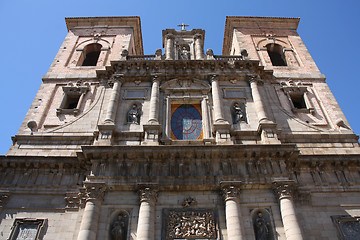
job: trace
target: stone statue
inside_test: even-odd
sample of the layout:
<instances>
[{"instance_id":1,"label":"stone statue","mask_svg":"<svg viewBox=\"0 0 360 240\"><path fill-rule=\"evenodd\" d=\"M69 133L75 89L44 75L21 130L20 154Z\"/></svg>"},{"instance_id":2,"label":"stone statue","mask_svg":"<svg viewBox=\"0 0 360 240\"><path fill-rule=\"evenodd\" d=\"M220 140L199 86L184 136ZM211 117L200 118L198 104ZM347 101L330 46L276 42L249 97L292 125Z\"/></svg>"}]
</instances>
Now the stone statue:
<instances>
[{"instance_id":1,"label":"stone statue","mask_svg":"<svg viewBox=\"0 0 360 240\"><path fill-rule=\"evenodd\" d=\"M112 239L115 240L125 240L126 238L126 223L123 215L121 214L119 214L116 220L113 222L111 230Z\"/></svg>"},{"instance_id":2,"label":"stone statue","mask_svg":"<svg viewBox=\"0 0 360 240\"><path fill-rule=\"evenodd\" d=\"M139 110L136 104L133 104L131 109L128 111L127 120L128 123L134 123L139 124L139 120L140 114Z\"/></svg>"},{"instance_id":3,"label":"stone statue","mask_svg":"<svg viewBox=\"0 0 360 240\"><path fill-rule=\"evenodd\" d=\"M188 60L190 59L189 52L185 46L183 46L180 53L180 59L184 60Z\"/></svg>"},{"instance_id":4,"label":"stone statue","mask_svg":"<svg viewBox=\"0 0 360 240\"><path fill-rule=\"evenodd\" d=\"M242 121L246 121L245 115L242 108L239 103L235 103L233 106L234 123L235 124Z\"/></svg>"},{"instance_id":5,"label":"stone statue","mask_svg":"<svg viewBox=\"0 0 360 240\"><path fill-rule=\"evenodd\" d=\"M265 221L264 217L263 219L263 214L260 212L258 212L257 217L255 220L254 225L256 240L269 240L271 239L270 230L270 223Z\"/></svg>"}]
</instances>

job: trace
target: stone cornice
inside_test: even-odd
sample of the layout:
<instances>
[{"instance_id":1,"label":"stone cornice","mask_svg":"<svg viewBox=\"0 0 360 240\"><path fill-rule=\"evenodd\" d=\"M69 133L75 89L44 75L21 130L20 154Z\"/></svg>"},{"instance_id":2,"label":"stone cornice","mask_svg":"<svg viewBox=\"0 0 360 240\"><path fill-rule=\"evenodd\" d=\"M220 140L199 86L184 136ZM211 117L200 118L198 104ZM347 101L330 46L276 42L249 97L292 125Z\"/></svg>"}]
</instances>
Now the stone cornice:
<instances>
[{"instance_id":1,"label":"stone cornice","mask_svg":"<svg viewBox=\"0 0 360 240\"><path fill-rule=\"evenodd\" d=\"M76 169L86 171L87 166L85 161L83 159L76 157L54 157L32 156L0 156L0 168L10 169L11 168L16 169L14 168L21 169Z\"/></svg>"},{"instance_id":2,"label":"stone cornice","mask_svg":"<svg viewBox=\"0 0 360 240\"><path fill-rule=\"evenodd\" d=\"M154 75L165 76L166 74L166 79L179 78L187 78L194 77L198 78L205 77L207 78L210 74L214 75L218 75L220 79L230 79L236 77L246 76L249 74L254 75L259 75L261 79L271 80L273 77L273 70L264 70L264 67L259 65L259 60L246 60L230 61L226 59L223 60L147 60L136 60L118 61L111 61L111 66L107 66L105 70L97 70L97 76L101 79L110 79L113 74L123 74L124 78L136 77L138 79L145 79L150 82L150 76Z\"/></svg>"},{"instance_id":3,"label":"stone cornice","mask_svg":"<svg viewBox=\"0 0 360 240\"><path fill-rule=\"evenodd\" d=\"M287 168L291 171L301 171L308 170L306 171L319 170L321 171L340 170L352 168L360 168L360 154L349 154L329 155L331 154L325 155L299 155L298 159L295 160L290 158L287 162Z\"/></svg>"},{"instance_id":4,"label":"stone cornice","mask_svg":"<svg viewBox=\"0 0 360 240\"><path fill-rule=\"evenodd\" d=\"M224 36L223 47L223 55L228 55L230 52L230 47L232 42L233 36L233 32L234 28L262 28L271 29L275 28L280 29L287 29L296 31L300 20L300 18L292 18L270 17L243 17L227 16L226 19Z\"/></svg>"},{"instance_id":5,"label":"stone cornice","mask_svg":"<svg viewBox=\"0 0 360 240\"><path fill-rule=\"evenodd\" d=\"M272 145L251 144L247 145L230 145L226 146L222 145L200 146L193 146L173 145L151 146L82 146L82 150L85 159L102 159L106 158L127 159L163 159L182 158L186 159L195 158L204 158L208 159L213 158L233 158L254 159L258 158L267 159L271 159L275 157L279 159L286 159L297 158L298 154L298 150L296 150L295 145L290 144Z\"/></svg>"},{"instance_id":6,"label":"stone cornice","mask_svg":"<svg viewBox=\"0 0 360 240\"><path fill-rule=\"evenodd\" d=\"M131 16L129 17L77 17L65 18L66 23L68 32L75 27L91 27L98 26L115 27L119 27L123 26L128 27L132 27L134 30L134 34L133 34L136 53L139 54L143 54L143 46L141 28L141 22L139 16Z\"/></svg>"}]
</instances>

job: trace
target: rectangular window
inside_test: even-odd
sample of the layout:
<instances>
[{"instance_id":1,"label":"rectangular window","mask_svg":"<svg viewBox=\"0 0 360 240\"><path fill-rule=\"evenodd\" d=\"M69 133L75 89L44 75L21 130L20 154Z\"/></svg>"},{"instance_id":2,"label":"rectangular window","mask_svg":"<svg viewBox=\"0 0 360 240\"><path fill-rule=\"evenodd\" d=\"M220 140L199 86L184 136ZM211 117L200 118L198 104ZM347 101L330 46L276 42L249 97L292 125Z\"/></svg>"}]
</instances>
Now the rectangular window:
<instances>
[{"instance_id":1,"label":"rectangular window","mask_svg":"<svg viewBox=\"0 0 360 240\"><path fill-rule=\"evenodd\" d=\"M46 223L46 219L37 219L24 218L20 219L15 219L12 229L11 236L10 234L9 240L36 240L41 239L41 237L43 233L44 226Z\"/></svg>"},{"instance_id":2,"label":"rectangular window","mask_svg":"<svg viewBox=\"0 0 360 240\"><path fill-rule=\"evenodd\" d=\"M360 217L344 216L331 216L332 219L338 231L338 235L339 239L344 240L352 240L359 239L360 233Z\"/></svg>"}]
</instances>

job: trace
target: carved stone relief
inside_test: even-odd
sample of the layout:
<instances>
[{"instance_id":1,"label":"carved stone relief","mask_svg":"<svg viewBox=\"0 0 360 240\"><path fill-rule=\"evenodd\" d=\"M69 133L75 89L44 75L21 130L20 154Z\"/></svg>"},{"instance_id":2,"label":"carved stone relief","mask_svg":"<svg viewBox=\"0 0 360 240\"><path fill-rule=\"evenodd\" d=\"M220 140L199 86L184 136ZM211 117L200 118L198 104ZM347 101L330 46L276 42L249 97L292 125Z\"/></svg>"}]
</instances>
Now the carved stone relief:
<instances>
[{"instance_id":1,"label":"carved stone relief","mask_svg":"<svg viewBox=\"0 0 360 240\"><path fill-rule=\"evenodd\" d=\"M164 209L165 225L165 239L216 239L217 237L215 215L214 209L190 209L186 210L180 209Z\"/></svg>"}]
</instances>

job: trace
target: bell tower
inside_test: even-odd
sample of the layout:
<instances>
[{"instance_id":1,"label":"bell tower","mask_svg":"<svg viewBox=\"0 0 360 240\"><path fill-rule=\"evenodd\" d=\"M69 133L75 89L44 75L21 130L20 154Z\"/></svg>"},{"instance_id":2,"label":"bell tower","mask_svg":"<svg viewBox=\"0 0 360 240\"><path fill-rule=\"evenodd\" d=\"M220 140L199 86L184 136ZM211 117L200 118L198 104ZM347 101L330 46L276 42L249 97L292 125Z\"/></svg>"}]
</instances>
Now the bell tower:
<instances>
[{"instance_id":1,"label":"bell tower","mask_svg":"<svg viewBox=\"0 0 360 240\"><path fill-rule=\"evenodd\" d=\"M203 45L204 45L205 30L199 29L194 29L189 31L184 28L189 25L182 24L182 30L178 31L174 29L167 29L162 31L163 41L163 46L165 49L165 60L200 60L204 59Z\"/></svg>"}]
</instances>

